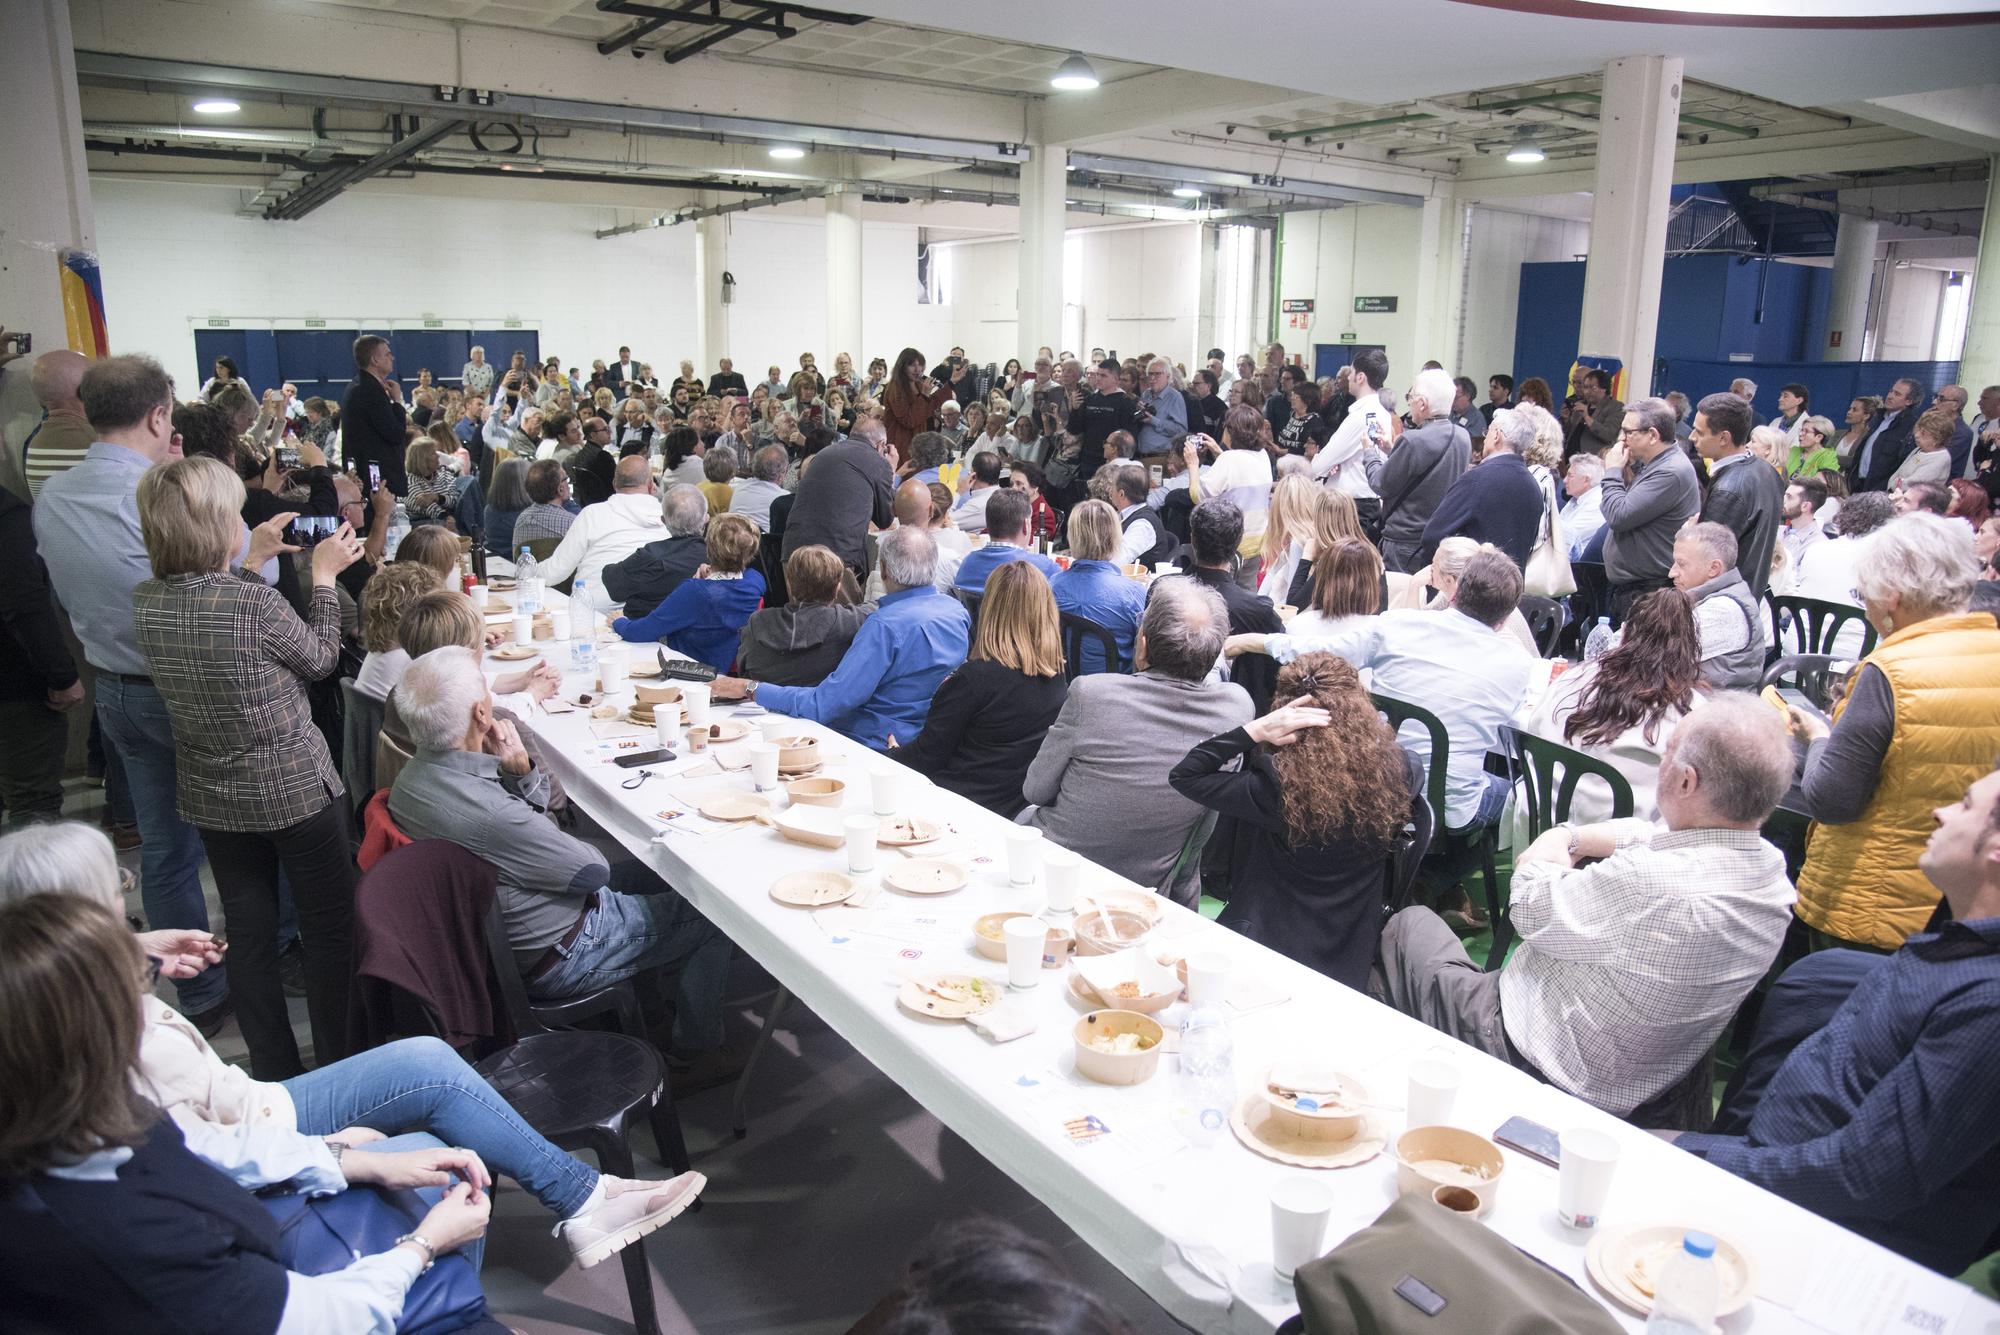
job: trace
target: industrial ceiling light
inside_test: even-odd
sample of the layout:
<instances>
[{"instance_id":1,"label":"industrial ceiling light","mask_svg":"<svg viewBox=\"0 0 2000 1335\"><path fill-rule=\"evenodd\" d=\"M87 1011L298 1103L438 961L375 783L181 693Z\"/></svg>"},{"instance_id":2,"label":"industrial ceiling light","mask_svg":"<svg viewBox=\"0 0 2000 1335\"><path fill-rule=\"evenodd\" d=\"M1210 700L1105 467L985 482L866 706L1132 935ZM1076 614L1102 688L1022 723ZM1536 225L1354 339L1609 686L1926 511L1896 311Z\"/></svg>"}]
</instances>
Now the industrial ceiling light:
<instances>
[{"instance_id":1,"label":"industrial ceiling light","mask_svg":"<svg viewBox=\"0 0 2000 1335\"><path fill-rule=\"evenodd\" d=\"M793 160L802 159L805 155L805 150L795 145L782 144L772 146L768 151L770 158L784 160Z\"/></svg>"},{"instance_id":2,"label":"industrial ceiling light","mask_svg":"<svg viewBox=\"0 0 2000 1335\"><path fill-rule=\"evenodd\" d=\"M1524 127L1518 133L1516 140L1506 153L1506 161L1513 163L1528 164L1544 162L1546 155L1534 138L1532 130Z\"/></svg>"},{"instance_id":3,"label":"industrial ceiling light","mask_svg":"<svg viewBox=\"0 0 2000 1335\"><path fill-rule=\"evenodd\" d=\"M197 113L207 115L222 115L235 113L241 110L239 102L225 98L206 98L193 102L192 110Z\"/></svg>"},{"instance_id":4,"label":"industrial ceiling light","mask_svg":"<svg viewBox=\"0 0 2000 1335\"><path fill-rule=\"evenodd\" d=\"M1051 79L1052 88L1064 91L1085 91L1095 89L1099 86L1099 80L1092 66L1080 52L1072 52L1061 64Z\"/></svg>"},{"instance_id":5,"label":"industrial ceiling light","mask_svg":"<svg viewBox=\"0 0 2000 1335\"><path fill-rule=\"evenodd\" d=\"M1171 192L1176 198L1192 200L1200 198L1202 191L1197 187L1186 184L1174 187Z\"/></svg>"}]
</instances>

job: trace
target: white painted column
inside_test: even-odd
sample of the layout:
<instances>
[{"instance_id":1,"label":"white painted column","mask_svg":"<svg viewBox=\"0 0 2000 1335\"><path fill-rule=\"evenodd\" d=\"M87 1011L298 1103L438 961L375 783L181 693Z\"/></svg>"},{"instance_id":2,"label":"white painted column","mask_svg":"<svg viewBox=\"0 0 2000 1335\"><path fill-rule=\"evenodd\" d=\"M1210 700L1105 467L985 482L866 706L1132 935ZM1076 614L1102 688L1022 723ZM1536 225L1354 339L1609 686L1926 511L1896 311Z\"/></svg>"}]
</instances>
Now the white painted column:
<instances>
[{"instance_id":1,"label":"white painted column","mask_svg":"<svg viewBox=\"0 0 2000 1335\"><path fill-rule=\"evenodd\" d=\"M1400 364L1412 374L1427 360L1438 360L1452 375L1467 374L1457 363L1461 352L1457 317L1463 301L1464 235L1470 205L1456 199L1448 183L1438 183L1437 192L1424 200L1418 234L1417 272L1412 324L1414 344ZM1391 349L1391 368L1400 365Z\"/></svg>"},{"instance_id":2,"label":"white painted column","mask_svg":"<svg viewBox=\"0 0 2000 1335\"><path fill-rule=\"evenodd\" d=\"M1020 168L1019 244L1017 299L1017 328L1013 354L1031 356L1038 345L1046 344L1060 352L1064 310L1063 261L1067 152L1065 146L1036 144Z\"/></svg>"},{"instance_id":3,"label":"white painted column","mask_svg":"<svg viewBox=\"0 0 2000 1335\"><path fill-rule=\"evenodd\" d=\"M1958 381L1976 396L1984 386L2000 383L2000 155L1989 160L1989 183L1978 253L1965 342Z\"/></svg>"},{"instance_id":4,"label":"white painted column","mask_svg":"<svg viewBox=\"0 0 2000 1335\"><path fill-rule=\"evenodd\" d=\"M0 137L0 178L9 184L0 191L0 312L9 331L31 333L35 353L68 346L59 276L62 250L95 251L93 210L88 182L67 0L9 0L0 6L0 85L8 90L7 129ZM29 357L11 364L0 384L0 417L9 447L0 465L0 483L26 496L16 455L18 445L40 416L28 383ZM110 331L113 349L161 353L164 349L120 349L115 326ZM116 284L116 274L104 277L107 289Z\"/></svg>"},{"instance_id":5,"label":"white painted column","mask_svg":"<svg viewBox=\"0 0 2000 1335\"><path fill-rule=\"evenodd\" d=\"M697 218L694 274L698 340L698 367L703 376L715 374L720 358L735 356L728 343L728 307L723 304L723 274L727 268L727 220L722 217Z\"/></svg>"},{"instance_id":6,"label":"white painted column","mask_svg":"<svg viewBox=\"0 0 2000 1335\"><path fill-rule=\"evenodd\" d=\"M836 355L845 351L865 367L866 358L862 343L862 281L861 194L846 189L825 198L826 280L826 348L817 361L830 372Z\"/></svg>"},{"instance_id":7,"label":"white painted column","mask_svg":"<svg viewBox=\"0 0 2000 1335\"><path fill-rule=\"evenodd\" d=\"M1821 361L1846 362L1862 360L1880 226L1876 221L1849 215L1838 215L1826 342L1819 352Z\"/></svg>"},{"instance_id":8,"label":"white painted column","mask_svg":"<svg viewBox=\"0 0 2000 1335\"><path fill-rule=\"evenodd\" d=\"M1634 56L1607 62L1601 106L1590 243L1580 327L1580 354L1618 357L1627 369L1627 400L1650 395L1681 89L1683 63L1679 57Z\"/></svg>"}]
</instances>

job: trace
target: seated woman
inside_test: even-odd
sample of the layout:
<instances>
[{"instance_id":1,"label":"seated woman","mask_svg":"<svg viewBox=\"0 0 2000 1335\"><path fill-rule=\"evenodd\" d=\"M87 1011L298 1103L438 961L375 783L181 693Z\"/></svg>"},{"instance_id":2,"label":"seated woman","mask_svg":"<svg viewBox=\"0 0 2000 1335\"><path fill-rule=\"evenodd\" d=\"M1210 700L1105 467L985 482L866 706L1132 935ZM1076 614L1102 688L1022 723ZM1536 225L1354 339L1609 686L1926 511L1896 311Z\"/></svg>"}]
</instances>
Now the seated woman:
<instances>
[{"instance_id":1,"label":"seated woman","mask_svg":"<svg viewBox=\"0 0 2000 1335\"><path fill-rule=\"evenodd\" d=\"M698 487L707 500L710 514L717 515L729 512L734 496L732 481L736 475L736 460L733 450L710 450L703 455L702 462L704 479Z\"/></svg>"},{"instance_id":2,"label":"seated woman","mask_svg":"<svg viewBox=\"0 0 2000 1335\"><path fill-rule=\"evenodd\" d=\"M760 604L766 589L762 574L745 568L758 550L760 535L755 523L743 514L718 514L710 520L704 535L708 561L672 591L654 610L642 618L613 617L612 627L623 639L635 642L658 642L727 673L735 662L744 626ZM709 457L730 457L726 451L714 451Z\"/></svg>"},{"instance_id":3,"label":"seated woman","mask_svg":"<svg viewBox=\"0 0 2000 1335\"><path fill-rule=\"evenodd\" d=\"M1311 527L1299 536L1300 550L1285 597L1272 600L1303 609L1312 603L1313 565L1318 553L1331 551L1342 540L1368 542L1352 497L1339 490L1318 487ZM1383 610L1387 603L1386 575L1375 611Z\"/></svg>"},{"instance_id":4,"label":"seated woman","mask_svg":"<svg viewBox=\"0 0 2000 1335\"><path fill-rule=\"evenodd\" d=\"M875 603L852 603L847 591L845 566L831 549L816 543L797 548L783 566L789 601L782 607L766 607L754 613L744 625L739 651L741 674L757 680L788 686L817 686L835 669L864 621L875 611Z\"/></svg>"},{"instance_id":5,"label":"seated woman","mask_svg":"<svg viewBox=\"0 0 2000 1335\"><path fill-rule=\"evenodd\" d=\"M997 814L1012 818L1023 808L1022 783L1046 733L1061 712L1066 695L1056 602L1045 577L1028 562L1012 562L996 568L988 580L967 662L944 679L932 701L922 732L905 746L890 738L889 755Z\"/></svg>"},{"instance_id":6,"label":"seated woman","mask_svg":"<svg viewBox=\"0 0 2000 1335\"><path fill-rule=\"evenodd\" d=\"M486 554L511 558L515 554L512 545L515 519L533 504L525 488L526 462L510 456L499 461L495 467L485 497L483 514Z\"/></svg>"},{"instance_id":7,"label":"seated woman","mask_svg":"<svg viewBox=\"0 0 2000 1335\"><path fill-rule=\"evenodd\" d=\"M435 441L426 436L420 436L408 445L405 452L405 467L408 480L408 491L404 498L405 509L413 523L441 521L450 505L455 475L444 466Z\"/></svg>"},{"instance_id":8,"label":"seated woman","mask_svg":"<svg viewBox=\"0 0 2000 1335\"><path fill-rule=\"evenodd\" d=\"M434 568L421 562L397 560L383 567L366 583L361 610L361 638L367 654L354 680L355 688L378 701L385 700L408 667L412 658L397 641L397 628L405 612L418 598L441 588L442 578Z\"/></svg>"},{"instance_id":9,"label":"seated woman","mask_svg":"<svg viewBox=\"0 0 2000 1335\"><path fill-rule=\"evenodd\" d=\"M1077 505L1068 516L1067 532L1072 564L1049 581L1059 611L1091 620L1112 633L1119 661L1107 665L1101 644L1093 636L1083 639L1079 669L1083 673L1131 670L1138 624L1146 602L1145 585L1125 576L1119 566L1121 532L1117 514L1105 501L1087 500Z\"/></svg>"},{"instance_id":10,"label":"seated woman","mask_svg":"<svg viewBox=\"0 0 2000 1335\"><path fill-rule=\"evenodd\" d=\"M1461 536L1444 538L1438 545L1430 565L1412 576L1400 577L1392 573L1389 577L1389 607L1420 607L1442 609L1451 605L1456 593L1460 576L1471 558L1481 550L1497 550ZM1513 635L1532 656L1541 657L1539 647L1523 615L1517 608L1501 628L1503 632ZM1426 599L1426 587L1436 590Z\"/></svg>"},{"instance_id":11,"label":"seated woman","mask_svg":"<svg viewBox=\"0 0 2000 1335\"><path fill-rule=\"evenodd\" d=\"M461 544L457 536L441 525L427 525L411 530L400 543L393 559L399 563L427 565L435 572L441 584L456 586L460 560Z\"/></svg>"},{"instance_id":12,"label":"seated woman","mask_svg":"<svg viewBox=\"0 0 2000 1335\"><path fill-rule=\"evenodd\" d=\"M696 1171L662 1182L602 1176L539 1136L450 1048L435 1038L402 1039L283 1082L260 1082L222 1061L184 1018L136 985L144 974L135 966L128 1013L136 1023L135 1042L121 1048L124 1083L145 1100L144 1113L165 1112L190 1151L244 1189L289 1182L310 1193L336 1192L352 1182L423 1189L446 1186L453 1170L483 1190L493 1169L514 1179L552 1211L579 1264L590 1267L675 1218L699 1195L707 1180ZM0 840L0 915L26 904L60 902L85 917L123 912L115 854L104 834L78 822L24 828ZM22 964L13 950L0 945L0 977L11 977ZM445 1242L421 1228L442 1253ZM115 935L131 938L114 916ZM101 984L117 977L84 973Z\"/></svg>"},{"instance_id":13,"label":"seated woman","mask_svg":"<svg viewBox=\"0 0 2000 1335\"><path fill-rule=\"evenodd\" d=\"M1375 547L1359 538L1342 538L1311 564L1312 591L1310 605L1289 623L1287 631L1295 635L1336 633L1355 623L1378 614L1381 600L1382 564ZM1348 500L1342 493L1324 493Z\"/></svg>"},{"instance_id":14,"label":"seated woman","mask_svg":"<svg viewBox=\"0 0 2000 1335\"><path fill-rule=\"evenodd\" d=\"M1247 725L1201 743L1174 767L1168 780L1178 793L1227 817L1231 896L1218 922L1358 990L1365 989L1383 923L1385 859L1410 814L1411 796L1422 784L1421 766L1397 742L1349 663L1329 653L1307 653L1286 665L1277 677L1275 699L1289 702Z\"/></svg>"},{"instance_id":15,"label":"seated woman","mask_svg":"<svg viewBox=\"0 0 2000 1335\"><path fill-rule=\"evenodd\" d=\"M1642 595L1630 605L1615 648L1555 679L1522 728L1580 750L1613 766L1631 784L1636 818L1658 820L1657 789L1660 762L1669 736L1682 717L1700 703L1700 653L1690 598L1677 589L1661 589ZM1578 827L1611 818L1610 791L1602 781L1586 777L1576 788L1567 822Z\"/></svg>"}]
</instances>

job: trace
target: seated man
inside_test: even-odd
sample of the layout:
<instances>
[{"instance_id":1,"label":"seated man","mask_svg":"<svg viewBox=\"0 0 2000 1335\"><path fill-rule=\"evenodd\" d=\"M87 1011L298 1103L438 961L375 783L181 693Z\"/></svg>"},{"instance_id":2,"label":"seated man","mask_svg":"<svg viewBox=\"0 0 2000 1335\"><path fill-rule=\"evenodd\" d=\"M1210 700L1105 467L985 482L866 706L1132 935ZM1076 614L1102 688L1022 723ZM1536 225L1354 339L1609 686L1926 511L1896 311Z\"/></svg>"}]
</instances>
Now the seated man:
<instances>
[{"instance_id":1,"label":"seated man","mask_svg":"<svg viewBox=\"0 0 2000 1335\"><path fill-rule=\"evenodd\" d=\"M1244 725L1254 717L1249 697L1239 685L1208 680L1227 637L1228 615L1219 596L1191 578L1169 577L1155 582L1138 629L1133 675L1101 673L1077 677L1028 771L1022 793L1031 806L1017 819L1043 829L1050 839L1139 884L1154 887L1191 907L1200 892L1198 867L1179 865L1184 844L1204 815L1202 807L1173 790L1168 781L1170 771L1194 743Z\"/></svg>"},{"instance_id":2,"label":"seated man","mask_svg":"<svg viewBox=\"0 0 2000 1335\"><path fill-rule=\"evenodd\" d=\"M570 508L571 486L568 474L557 461L545 459L532 462L527 467L524 483L531 505L516 516L512 544L515 552L530 542L546 539L559 540L565 536L575 520L576 511Z\"/></svg>"},{"instance_id":3,"label":"seated man","mask_svg":"<svg viewBox=\"0 0 2000 1335\"><path fill-rule=\"evenodd\" d=\"M988 449L974 453L961 474L961 481L966 484L966 490L955 501L951 514L952 524L964 532L977 533L989 531L988 503L1001 489L1001 462L998 454Z\"/></svg>"},{"instance_id":4,"label":"seated man","mask_svg":"<svg viewBox=\"0 0 2000 1335\"><path fill-rule=\"evenodd\" d=\"M1919 867L1942 893L1954 919L1937 931L1914 934L1895 954L1881 958L1845 951L1817 952L1790 971L1838 972L1851 988L1827 1021L1789 1053L1755 1098L1731 1097L1714 1133L1672 1136L1682 1148L1926 1266L1954 1276L1980 1256L2000 1221L2000 1100L1996 1093L1992 1055L2000 1043L2000 771L1979 778L1961 802L1941 807ZM1764 1046L1764 1022L1751 1056Z\"/></svg>"},{"instance_id":5,"label":"seated man","mask_svg":"<svg viewBox=\"0 0 2000 1335\"><path fill-rule=\"evenodd\" d=\"M600 582L602 571L662 536L663 525L658 503L654 498L656 487L647 457L635 455L619 460L614 475L614 491L609 500L584 508L547 561L540 563L541 573L551 587L574 575L578 583L588 583L587 601L595 610L607 610L616 603L605 596Z\"/></svg>"},{"instance_id":6,"label":"seated man","mask_svg":"<svg viewBox=\"0 0 2000 1335\"><path fill-rule=\"evenodd\" d=\"M637 862L611 869L598 849L565 833L545 814L551 779L532 763L514 726L498 718L476 653L455 645L433 650L412 663L397 687L397 705L416 749L392 786L388 811L398 827L412 839L446 838L499 869L498 903L530 998L558 999L588 992L655 967L679 966L672 1044L676 1064L690 1069L684 1086L677 1070L677 1088L700 1088L729 1079L735 1064L723 1050L723 995L731 942L684 900Z\"/></svg>"},{"instance_id":7,"label":"seated man","mask_svg":"<svg viewBox=\"0 0 2000 1335\"><path fill-rule=\"evenodd\" d=\"M1431 910L1414 906L1395 915L1383 929L1377 992L1394 1007L1613 1113L1625 1116L1682 1080L1703 1057L1777 953L1795 896L1780 852L1757 833L1791 782L1792 754L1782 717L1751 695L1722 692L1679 722L1659 766L1659 825L1635 819L1548 830L1516 859L1508 910L1521 944L1499 971L1483 971L1471 961L1451 928Z\"/></svg>"},{"instance_id":8,"label":"seated man","mask_svg":"<svg viewBox=\"0 0 2000 1335\"><path fill-rule=\"evenodd\" d=\"M770 503L786 493L782 484L789 461L786 449L777 445L768 445L757 451L752 457L749 477L737 483L729 508L730 512L747 515L755 523L762 534L770 532Z\"/></svg>"},{"instance_id":9,"label":"seated man","mask_svg":"<svg viewBox=\"0 0 2000 1335\"><path fill-rule=\"evenodd\" d=\"M1051 558L1031 549L1028 538L1031 503L1026 494L1010 488L995 488L986 504L986 521L989 540L985 546L973 549L960 562L954 587L971 592L982 592L988 575L1002 564L1023 560L1030 562L1052 581L1061 569Z\"/></svg>"},{"instance_id":10,"label":"seated man","mask_svg":"<svg viewBox=\"0 0 2000 1335\"><path fill-rule=\"evenodd\" d=\"M1122 565L1137 562L1150 572L1158 562L1172 560L1181 544L1167 528L1162 512L1149 500L1152 488L1149 470L1137 463L1118 466L1113 479L1113 503L1122 533L1117 561Z\"/></svg>"},{"instance_id":11,"label":"seated man","mask_svg":"<svg viewBox=\"0 0 2000 1335\"><path fill-rule=\"evenodd\" d=\"M1523 591L1520 569L1503 553L1485 548L1469 558L1449 608L1391 610L1332 636L1232 635L1228 653L1267 652L1282 665L1305 652L1330 651L1373 671L1372 690L1429 709L1444 724L1449 748L1443 828L1456 832L1490 824L1499 818L1510 790L1507 778L1485 772L1485 755L1500 744L1499 727L1510 722L1524 701L1533 660L1504 629ZM1400 732L1401 743L1428 767L1429 737L1411 722Z\"/></svg>"},{"instance_id":12,"label":"seated man","mask_svg":"<svg viewBox=\"0 0 2000 1335\"><path fill-rule=\"evenodd\" d=\"M1702 676L1715 689L1755 689L1762 677L1766 644L1763 615L1756 595L1737 569L1738 545L1735 533L1720 523L1702 521L1683 530L1676 538L1670 576L1674 585L1694 599Z\"/></svg>"},{"instance_id":13,"label":"seated man","mask_svg":"<svg viewBox=\"0 0 2000 1335\"><path fill-rule=\"evenodd\" d=\"M861 626L836 669L816 687L785 687L720 675L713 681L713 698L720 702L749 698L771 712L812 719L878 750L887 750L891 736L907 743L921 733L932 697L946 676L966 659L970 637L970 618L962 604L934 587L937 547L928 530L901 525L880 536L880 570L884 591L876 611Z\"/></svg>"},{"instance_id":14,"label":"seated man","mask_svg":"<svg viewBox=\"0 0 2000 1335\"><path fill-rule=\"evenodd\" d=\"M698 488L684 483L670 486L660 501L666 537L643 546L620 561L604 566L602 574L605 595L615 603L622 603L625 617L638 618L649 614L684 581L692 577L708 559L704 535L709 516L707 500Z\"/></svg>"},{"instance_id":15,"label":"seated man","mask_svg":"<svg viewBox=\"0 0 2000 1335\"><path fill-rule=\"evenodd\" d=\"M1235 570L1244 524L1242 509L1232 500L1219 497L1201 501L1190 513L1188 554L1191 559L1190 577L1214 590L1223 600L1228 613L1229 635L1278 634L1285 629L1272 601L1237 582ZM1230 664L1230 678L1245 689L1260 714L1271 706L1277 665L1259 658Z\"/></svg>"}]
</instances>

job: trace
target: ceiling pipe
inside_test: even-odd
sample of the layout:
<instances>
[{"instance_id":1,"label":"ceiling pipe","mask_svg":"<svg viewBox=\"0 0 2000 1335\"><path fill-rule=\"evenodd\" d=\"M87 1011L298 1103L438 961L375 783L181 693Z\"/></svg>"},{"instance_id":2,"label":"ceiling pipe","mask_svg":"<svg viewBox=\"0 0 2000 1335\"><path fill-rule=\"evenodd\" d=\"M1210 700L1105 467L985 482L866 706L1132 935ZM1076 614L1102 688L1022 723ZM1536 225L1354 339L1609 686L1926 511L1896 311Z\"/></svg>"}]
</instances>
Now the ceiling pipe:
<instances>
[{"instance_id":1,"label":"ceiling pipe","mask_svg":"<svg viewBox=\"0 0 2000 1335\"><path fill-rule=\"evenodd\" d=\"M1963 237L1977 237L1981 233L1979 227L1939 221L1929 215L1878 210L1867 206L1832 202L1802 195L1754 190L1756 196L1773 202L1830 213L1852 216L1899 226L1912 227Z\"/></svg>"},{"instance_id":2,"label":"ceiling pipe","mask_svg":"<svg viewBox=\"0 0 2000 1335\"><path fill-rule=\"evenodd\" d=\"M1555 113L1556 122L1595 131L1598 123L1593 118L1576 115L1563 109L1562 102L1584 102L1596 107L1601 101L1601 94L1579 91L1548 93L1490 101L1462 107L1427 99L1407 104L1416 109L1409 112L1364 120L1297 130L1269 132L1268 138L1274 142L1322 140L1374 129L1436 119L1456 120L1464 116L1535 108ZM1736 125L1683 113L1682 123L1756 139L1760 132L1758 127ZM1493 123L1484 120L1472 123Z\"/></svg>"}]
</instances>

